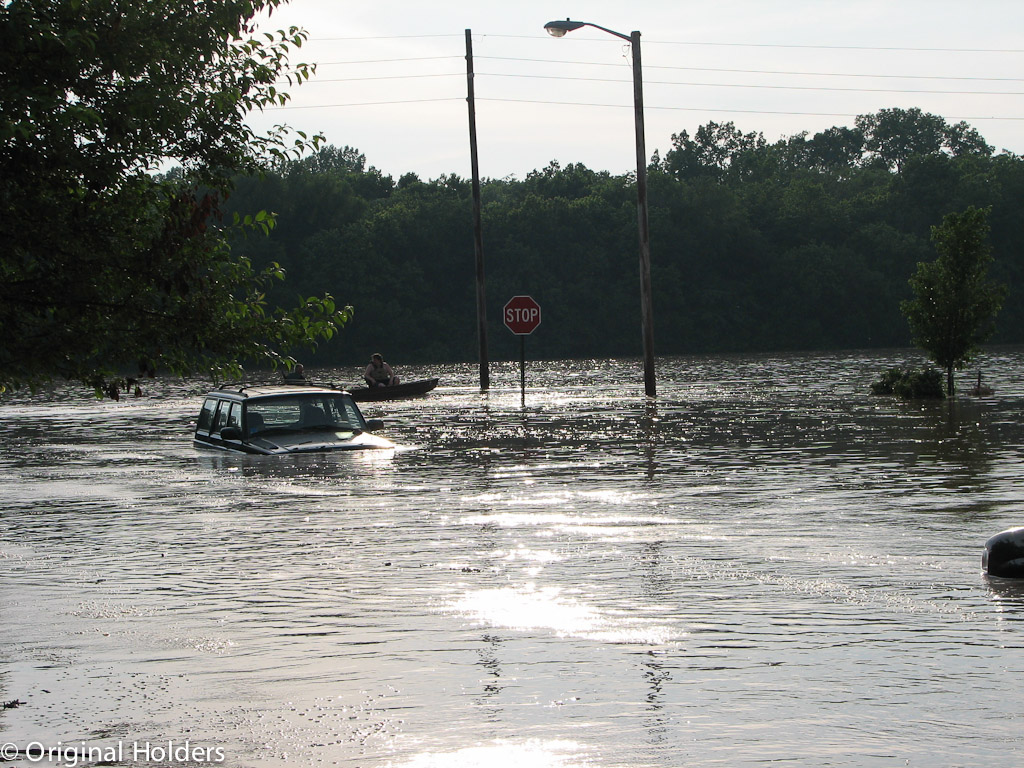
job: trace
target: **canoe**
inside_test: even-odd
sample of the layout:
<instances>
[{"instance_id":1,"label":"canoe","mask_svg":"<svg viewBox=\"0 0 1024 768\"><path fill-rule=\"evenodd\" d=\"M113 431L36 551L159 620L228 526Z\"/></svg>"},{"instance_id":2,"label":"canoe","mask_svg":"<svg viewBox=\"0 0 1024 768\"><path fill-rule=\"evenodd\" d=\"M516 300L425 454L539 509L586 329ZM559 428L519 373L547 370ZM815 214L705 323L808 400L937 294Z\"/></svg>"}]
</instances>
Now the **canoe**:
<instances>
[{"instance_id":1,"label":"canoe","mask_svg":"<svg viewBox=\"0 0 1024 768\"><path fill-rule=\"evenodd\" d=\"M425 395L436 387L439 382L436 378L401 383L393 386L372 388L366 387L353 388L348 390L354 400L360 402L394 400Z\"/></svg>"}]
</instances>

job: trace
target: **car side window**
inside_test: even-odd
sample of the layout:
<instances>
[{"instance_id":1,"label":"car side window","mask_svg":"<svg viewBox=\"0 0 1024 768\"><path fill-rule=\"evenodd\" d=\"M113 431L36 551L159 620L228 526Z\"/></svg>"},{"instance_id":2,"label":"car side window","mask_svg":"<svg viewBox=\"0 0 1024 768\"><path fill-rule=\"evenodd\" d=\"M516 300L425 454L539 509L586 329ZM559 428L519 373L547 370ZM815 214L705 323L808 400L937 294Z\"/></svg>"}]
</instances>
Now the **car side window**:
<instances>
[{"instance_id":1,"label":"car side window","mask_svg":"<svg viewBox=\"0 0 1024 768\"><path fill-rule=\"evenodd\" d=\"M201 410L197 426L197 431L209 432L212 425L216 409L217 401L212 398L207 398L204 403Z\"/></svg>"},{"instance_id":2,"label":"car side window","mask_svg":"<svg viewBox=\"0 0 1024 768\"><path fill-rule=\"evenodd\" d=\"M354 401L346 398L343 402L345 411L345 417L351 427L361 428L365 426L365 423Z\"/></svg>"},{"instance_id":3,"label":"car side window","mask_svg":"<svg viewBox=\"0 0 1024 768\"><path fill-rule=\"evenodd\" d=\"M227 401L219 401L217 411L214 419L214 423L211 432L219 432L223 427L227 425L229 404Z\"/></svg>"},{"instance_id":4,"label":"car side window","mask_svg":"<svg viewBox=\"0 0 1024 768\"><path fill-rule=\"evenodd\" d=\"M241 427L241 403L233 402L230 406L227 419L227 426Z\"/></svg>"}]
</instances>

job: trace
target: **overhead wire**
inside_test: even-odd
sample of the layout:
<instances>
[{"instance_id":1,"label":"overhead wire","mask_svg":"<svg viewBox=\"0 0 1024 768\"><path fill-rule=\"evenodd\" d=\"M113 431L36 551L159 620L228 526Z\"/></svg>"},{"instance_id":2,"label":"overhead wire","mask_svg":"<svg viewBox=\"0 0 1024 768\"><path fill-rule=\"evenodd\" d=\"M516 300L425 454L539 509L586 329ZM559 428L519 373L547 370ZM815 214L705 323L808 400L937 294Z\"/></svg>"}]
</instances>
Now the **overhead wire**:
<instances>
[{"instance_id":1,"label":"overhead wire","mask_svg":"<svg viewBox=\"0 0 1024 768\"><path fill-rule=\"evenodd\" d=\"M644 80L645 85L669 85L699 87L743 88L823 91L905 93L959 95L997 95L1022 96L1024 92L988 91L960 91L905 89L861 88L818 86L783 85L727 83L710 83L671 81ZM593 78L565 76L485 73L476 73L494 77L550 79L575 81L631 83L633 80L602 78Z\"/></svg>"},{"instance_id":2,"label":"overhead wire","mask_svg":"<svg viewBox=\"0 0 1024 768\"><path fill-rule=\"evenodd\" d=\"M1016 96L1023 96L1024 92L919 89L901 88L876 88L833 86L791 85L739 83L703 82L645 79L645 84L696 87L741 88L848 92L925 94L944 95ZM314 78L310 83L324 83L431 78L440 77L464 77L464 72L426 73L333 78ZM476 71L475 76L502 78L540 79L591 82L627 83L632 81L624 79L513 73L485 72ZM788 72L784 73L753 70L726 70L706 68L647 67L653 68L763 74L783 74L799 76L805 75L872 78L876 75L859 75ZM880 75L876 77L919 79L941 79L983 81L996 80L1007 82L1024 82L1024 78L944 78L940 76L920 76Z\"/></svg>"},{"instance_id":3,"label":"overhead wire","mask_svg":"<svg viewBox=\"0 0 1024 768\"><path fill-rule=\"evenodd\" d=\"M827 92L847 92L976 96L1022 96L1023 92L849 87L843 86L697 82L645 79L645 84L690 87L741 88ZM1024 82L1024 78L950 75L905 75L894 73L879 73L805 72L776 70L738 69L645 64L645 70L664 70L799 77L872 78L977 82ZM928 48L862 46L844 46L660 41L644 39L644 44L707 45L738 47L804 48L938 52L993 53L1024 53L1024 50L1008 49ZM461 100L465 97L434 97L428 98L357 102L325 105L281 105L269 109L292 109L335 108ZM335 78L315 77L311 83L323 83L455 77L465 76L464 72L449 73L425 73ZM655 110L714 111L733 113L823 116L854 116L844 113L831 113L684 107L662 106L647 104L645 108ZM462 55L445 55L319 62L318 66L334 66L432 61L464 59ZM625 79L515 73L475 72L478 77L541 79L586 82L632 82ZM580 66L623 66L618 63L478 55L475 59ZM479 97L484 101L625 108L629 105ZM405 39L411 38L462 37L454 34L438 34L356 38L319 38L323 41ZM1020 117L987 115L968 117L946 116L950 119L977 120L1024 120ZM486 35L482 37L527 37L511 35Z\"/></svg>"},{"instance_id":4,"label":"overhead wire","mask_svg":"<svg viewBox=\"0 0 1024 768\"><path fill-rule=\"evenodd\" d=\"M1024 78L1010 77L987 77L952 75L925 75L881 73L808 72L802 71L743 69L646 64L644 70L669 70L747 74L783 75L790 76L902 79L1013 82L1024 82ZM600 62L554 59L476 55L474 60L511 61L515 62L565 64L579 66L622 67L621 63ZM317 66L331 66L465 59L464 55L412 57L316 62Z\"/></svg>"},{"instance_id":5,"label":"overhead wire","mask_svg":"<svg viewBox=\"0 0 1024 768\"><path fill-rule=\"evenodd\" d=\"M1019 96L1024 93L999 91L955 91L924 89L852 88L845 87L685 82L679 81L644 81L649 85L664 85L689 87L741 88L830 92L893 93L940 95ZM366 102L355 102L319 105L283 105L267 109L281 109L338 108L352 106L380 105L462 100L464 96L404 100L406 99ZM422 73L409 75L373 76L353 78L317 79L310 82L331 83L433 78L464 77L466 73ZM530 78L575 81L627 83L631 81L621 79L509 74L476 72L477 77L501 77ZM684 108L691 111L716 111L743 113L791 115L821 115L850 116L849 113L830 113L796 112L776 110L754 110L722 109L717 108ZM477 96L480 101L505 101L521 103L554 104L632 108L632 105L601 104L578 102L552 102L540 100L491 98ZM1024 120L1024 117L1003 117L990 115L968 117L946 116L950 119L1001 120ZM648 103L645 108L655 110L685 109L678 107L664 106Z\"/></svg>"},{"instance_id":6,"label":"overhead wire","mask_svg":"<svg viewBox=\"0 0 1024 768\"><path fill-rule=\"evenodd\" d=\"M892 46L867 46L807 44L757 43L721 42L717 41L678 41L644 38L643 45L670 45L695 46L810 49L915 52L940 52L1016 54L1024 53L1024 49L932 47ZM312 37L309 42L342 42L402 39L463 38L463 33L436 33L432 34L419 34L374 36ZM542 35L518 35L476 32L472 35L478 38L543 39ZM607 38L582 35L574 39L578 41L596 41L607 42Z\"/></svg>"},{"instance_id":7,"label":"overhead wire","mask_svg":"<svg viewBox=\"0 0 1024 768\"><path fill-rule=\"evenodd\" d=\"M644 64L644 70L658 69L751 74L763 74L797 76L871 78L921 79L984 81L1001 81L1024 82L1024 78L959 76L951 75L914 75L883 73L843 73L772 70L739 69L648 64ZM535 63L550 63L586 66L611 66L621 68L623 63L578 61L557 59L541 59L517 57L484 56L476 55L475 59L479 60L483 59Z\"/></svg>"},{"instance_id":8,"label":"overhead wire","mask_svg":"<svg viewBox=\"0 0 1024 768\"><path fill-rule=\"evenodd\" d=\"M842 45L808 44L750 43L703 41L681 41L659 40L651 38L643 38L643 45L669 45L692 46L765 48L840 50L915 52L1019 54L1024 53L1024 49L974 48L886 46L864 46ZM481 37L524 39L538 39L537 35L480 34ZM610 42L604 37L582 35L574 37L575 41Z\"/></svg>"},{"instance_id":9,"label":"overhead wire","mask_svg":"<svg viewBox=\"0 0 1024 768\"><path fill-rule=\"evenodd\" d=\"M856 113L832 112L816 112L765 110L750 110L713 107L653 106L645 104L644 110L673 111L715 112L745 114L843 117L858 117ZM477 97L477 101L492 101L567 106L580 106L610 108L633 109L634 105L598 103L553 101L483 97ZM1024 121L1024 117L963 116L951 115L945 118L951 120L991 120Z\"/></svg>"},{"instance_id":10,"label":"overhead wire","mask_svg":"<svg viewBox=\"0 0 1024 768\"><path fill-rule=\"evenodd\" d=\"M713 107L697 107L645 105L645 109L659 111L715 112L731 114L746 114L831 117L857 117L858 113L848 112L819 112L768 110L755 110ZM346 108L351 107L400 105L414 103L465 101L464 95L456 97L435 97L431 98L308 105L291 105L268 107L267 110L314 109ZM560 106L577 106L622 109L633 109L634 105L587 102L574 102L531 99L520 99L477 96L476 101L500 102ZM1024 117L981 115L946 115L946 120L978 121L982 120L999 121L1024 121Z\"/></svg>"},{"instance_id":11,"label":"overhead wire","mask_svg":"<svg viewBox=\"0 0 1024 768\"><path fill-rule=\"evenodd\" d=\"M330 62L316 62L316 66L327 66L357 64L369 64L435 60L454 59L464 59L464 56L454 55L447 55L443 56L433 56L411 57L380 59L354 60Z\"/></svg>"},{"instance_id":12,"label":"overhead wire","mask_svg":"<svg viewBox=\"0 0 1024 768\"><path fill-rule=\"evenodd\" d=\"M645 84L705 87L737 87L805 90L906 93L943 94L948 95L1024 95L1024 92L1000 91L963 91L885 88L860 88L836 86L814 86L700 82L644 79ZM428 73L331 78L317 77L309 81L316 83L352 82L372 80L414 79L432 77L464 77L464 72ZM476 71L475 75L489 77L526 78L599 82L632 82L625 79L548 75L537 75L514 73L482 72ZM1024 78L944 78L940 76L860 75L835 74L834 77L874 77L963 80L982 81L1024 82ZM820 73L774 73L751 70L723 70L690 68L698 71L769 74L807 75Z\"/></svg>"}]
</instances>

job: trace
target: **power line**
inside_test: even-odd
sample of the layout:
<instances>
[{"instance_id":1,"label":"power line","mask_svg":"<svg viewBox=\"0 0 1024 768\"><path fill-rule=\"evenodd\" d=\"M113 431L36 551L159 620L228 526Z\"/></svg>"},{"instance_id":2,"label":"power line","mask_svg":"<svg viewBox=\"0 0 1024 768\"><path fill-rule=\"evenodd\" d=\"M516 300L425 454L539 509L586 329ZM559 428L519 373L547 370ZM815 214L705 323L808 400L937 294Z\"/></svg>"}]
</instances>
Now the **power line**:
<instances>
[{"instance_id":1,"label":"power line","mask_svg":"<svg viewBox=\"0 0 1024 768\"><path fill-rule=\"evenodd\" d=\"M1024 78L930 75L908 75L888 73L877 74L869 73L839 73L697 67L646 64L645 70L665 70L794 76L864 78L943 80L978 82L1024 82ZM332 66L430 61L463 59L465 56L445 56L412 57L321 62L317 62L317 66ZM525 58L521 57L477 56L476 59L538 63L568 64L578 66L608 66L621 67L621 63L575 61L571 60ZM545 77L538 75L524 75L489 73L493 76L518 77ZM357 80L373 78L352 78L326 79L317 77L314 81L335 82L345 79ZM669 81L644 81L659 84L673 84ZM390 76L382 79L394 79L402 76ZM785 87L781 86L746 86L751 87ZM705 85L701 83L680 83L692 85ZM991 92L991 95L1002 95L1002 92ZM412 75L408 77L420 77L426 75ZM566 78L583 80L587 78Z\"/></svg>"},{"instance_id":2,"label":"power line","mask_svg":"<svg viewBox=\"0 0 1024 768\"><path fill-rule=\"evenodd\" d=\"M292 110L290 109L322 109L356 107L365 106L382 106L434 102L457 101L465 101L465 97L438 97L432 98L362 102L309 105L291 105L267 107L262 111Z\"/></svg>"},{"instance_id":3,"label":"power line","mask_svg":"<svg viewBox=\"0 0 1024 768\"><path fill-rule=\"evenodd\" d=\"M949 90L898 88L869 88L834 86L690 82L667 80L646 80L647 84L718 88L740 88L829 92L846 92L978 96L1022 96L1022 92ZM647 70L661 70L785 76L796 76L966 81L975 82L1024 82L1024 78L998 78L930 75L806 72L654 65L647 64ZM429 98L386 100L310 106L292 104L268 109L300 109L395 105L460 100L461 96ZM317 83L353 82L450 77L461 77L463 73L422 73L402 75L374 75L363 77L326 78L316 77L310 82ZM319 66L418 62L463 59L461 55L427 56L323 62ZM525 78L607 83L628 83L627 79L482 72L480 76L500 78ZM477 59L585 66L623 66L617 63L492 56L479 56ZM661 107L648 105L649 109L700 111L716 111L752 114L850 116L844 113L827 113L729 109L713 110L701 108ZM484 101L545 104L560 103L535 100L492 98L483 97ZM990 120L1023 120L1016 117L985 116L953 119ZM620 105L568 102L580 106L615 107ZM453 35L409 35L401 37L457 37ZM777 46L782 47L834 47L830 46ZM382 38L335 38L340 39L388 39Z\"/></svg>"},{"instance_id":4,"label":"power line","mask_svg":"<svg viewBox=\"0 0 1024 768\"><path fill-rule=\"evenodd\" d=\"M925 89L869 88L829 86L776 85L768 84L720 83L677 81L646 80L646 85L664 85L689 87L740 88L829 92L888 93L907 94L994 96L1024 96L1024 92L992 91L964 91ZM309 84L316 84L433 78L464 77L465 73L433 73L334 78L316 78L311 80ZM625 79L560 76L481 72L476 72L477 76L500 78L541 79L587 82L614 83L629 83L633 81Z\"/></svg>"},{"instance_id":5,"label":"power line","mask_svg":"<svg viewBox=\"0 0 1024 768\"><path fill-rule=\"evenodd\" d=\"M317 62L316 66L326 66L356 64L369 64L419 61L442 60L464 59L466 56L449 55L445 56L412 57L381 59L356 60L327 62Z\"/></svg>"},{"instance_id":6,"label":"power line","mask_svg":"<svg viewBox=\"0 0 1024 768\"><path fill-rule=\"evenodd\" d=\"M1022 96L1024 92L962 91L867 88L856 88L821 86L716 83L645 80L645 85L670 85L696 87L737 88L825 91L934 94L953 95L969 95ZM476 74L494 77L548 79L593 82L631 83L632 80L621 79L574 77L539 75L483 73Z\"/></svg>"},{"instance_id":7,"label":"power line","mask_svg":"<svg viewBox=\"0 0 1024 768\"><path fill-rule=\"evenodd\" d=\"M466 78L466 72L460 73L434 73L402 75L390 75L359 77L329 78L312 78L306 83L302 85L322 83L336 83L384 80L416 79L425 78L454 77Z\"/></svg>"},{"instance_id":8,"label":"power line","mask_svg":"<svg viewBox=\"0 0 1024 768\"><path fill-rule=\"evenodd\" d=\"M644 45L669 45L692 46L805 49L829 50L898 51L909 52L980 53L1017 54L1024 53L1024 49L935 47L839 45L758 43L748 43L709 41L678 41L644 38ZM326 37L311 37L310 41L325 42L369 41L384 40L454 38L461 38L462 34L450 33L438 33L436 34L421 34L374 36ZM486 38L529 39L533 40L544 39L542 35L519 35L479 33L474 33L474 37ZM607 42L605 38L584 36L573 38L580 41L598 41Z\"/></svg>"},{"instance_id":9,"label":"power line","mask_svg":"<svg viewBox=\"0 0 1024 768\"><path fill-rule=\"evenodd\" d=\"M808 112L786 111L729 109L714 107L676 107L649 105L645 104L645 109L658 110L712 112L751 114L809 116L844 117L857 117L858 115L849 113ZM493 101L519 103L530 103L546 105L602 107L610 108L633 109L633 105L588 103L582 102L546 101L537 100L492 98L488 97L482 98L478 97L478 101ZM1024 121L1024 117L972 116L945 116L945 120L975 120Z\"/></svg>"},{"instance_id":10,"label":"power line","mask_svg":"<svg viewBox=\"0 0 1024 768\"><path fill-rule=\"evenodd\" d=\"M1023 96L1024 92L992 91L960 91L927 89L861 88L834 86L815 86L701 82L679 81L645 80L646 85L668 85L692 87L743 88L764 89L851 92L951 95L1006 96ZM465 73L456 72L452 73L430 73L357 77L329 78L316 77L310 80L308 84L453 77L464 77ZM588 82L621 83L629 83L633 81L625 79L604 78L484 72L476 72L478 76L501 78L543 79ZM1024 81L1006 77L1006 81ZM743 72L743 70L723 70L729 72Z\"/></svg>"},{"instance_id":11,"label":"power line","mask_svg":"<svg viewBox=\"0 0 1024 768\"><path fill-rule=\"evenodd\" d=\"M951 76L937 75L911 75L891 74L807 72L795 71L715 68L645 64L643 70L661 69L691 71L800 76L872 78L917 79L956 80L975 81L999 81L1024 82L1024 78ZM621 68L623 63L595 62L551 59L540 59L513 57L487 56L476 56L475 59L485 59L537 63L550 63L589 66L611 66Z\"/></svg>"},{"instance_id":12,"label":"power line","mask_svg":"<svg viewBox=\"0 0 1024 768\"><path fill-rule=\"evenodd\" d=\"M963 76L949 75L918 75L883 73L857 73L740 69L644 64L644 70L662 69L669 70L795 76L869 78L977 81L1010 82L1024 82L1024 78ZM435 56L317 62L317 66L334 66L464 59L464 55L450 55L448 56ZM557 59L545 59L518 57L484 56L475 56L477 60L511 61L518 62L564 64L582 66L622 67L622 63L598 62Z\"/></svg>"},{"instance_id":13,"label":"power line","mask_svg":"<svg viewBox=\"0 0 1024 768\"><path fill-rule=\"evenodd\" d=\"M690 107L660 106L647 104L644 109L657 110L772 115L840 117L857 117L859 114L838 112L815 112L731 109L718 107ZM267 107L265 111L300 109L327 109L370 106L386 106L418 103L464 101L465 97L460 96L402 100L394 100L308 105L292 105ZM633 105L584 102L574 102L486 97L477 97L477 101L517 103L563 106L576 106L623 109L633 109ZM982 121L1024 121L1024 117L988 116L953 116L943 116L947 120Z\"/></svg>"},{"instance_id":14,"label":"power line","mask_svg":"<svg viewBox=\"0 0 1024 768\"><path fill-rule=\"evenodd\" d=\"M952 47L911 47L889 46L870 46L803 44L745 43L706 41L675 41L644 38L642 44L692 46L728 47L839 50L917 52L1018 54L1024 53L1024 49L956 48ZM538 39L540 35L493 35L481 34L481 37L488 37L522 39ZM591 37L580 35L573 38L577 41L608 42L604 37Z\"/></svg>"},{"instance_id":15,"label":"power line","mask_svg":"<svg viewBox=\"0 0 1024 768\"><path fill-rule=\"evenodd\" d=\"M327 38L323 37L309 38L312 40L327 42L374 40L408 39L421 38L449 38L453 37L462 38L464 34L448 33L440 33L436 34L420 34L381 36L351 37L335 37Z\"/></svg>"},{"instance_id":16,"label":"power line","mask_svg":"<svg viewBox=\"0 0 1024 768\"><path fill-rule=\"evenodd\" d=\"M760 44L750 43L706 42L676 41L663 41L644 39L643 44L697 46L771 48L809 49L826 50L892 51L903 52L977 53L1019 54L1024 53L1024 49L999 49L965 48L873 46L829 45Z\"/></svg>"}]
</instances>

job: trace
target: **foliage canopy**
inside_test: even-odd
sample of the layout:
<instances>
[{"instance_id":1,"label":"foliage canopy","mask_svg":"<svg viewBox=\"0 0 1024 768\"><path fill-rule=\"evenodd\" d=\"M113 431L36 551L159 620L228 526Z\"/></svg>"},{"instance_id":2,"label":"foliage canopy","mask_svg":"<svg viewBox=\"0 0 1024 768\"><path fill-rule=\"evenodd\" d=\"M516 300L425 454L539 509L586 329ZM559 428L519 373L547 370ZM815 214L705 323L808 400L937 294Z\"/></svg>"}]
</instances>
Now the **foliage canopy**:
<instances>
[{"instance_id":1,"label":"foliage canopy","mask_svg":"<svg viewBox=\"0 0 1024 768\"><path fill-rule=\"evenodd\" d=\"M228 374L245 358L279 361L293 345L331 336L350 316L329 297L303 299L294 311L270 310L265 297L269 286L284 274L275 263L258 269L227 245L230 228L269 232L275 217L265 213L222 219L222 205L236 174L254 175L271 162L281 162L318 143L320 137L292 139L283 127L259 136L244 123L248 112L288 101L276 82L300 83L311 75L312 66L288 64L288 53L302 44L305 34L296 28L255 37L254 16L278 7L283 0L227 0L210 4L183 0L11 0L0 5L0 278L0 386L32 384L58 376L106 388L121 374L160 369L181 373L206 369ZM181 170L160 177L156 172L173 164Z\"/></svg>"}]
</instances>

